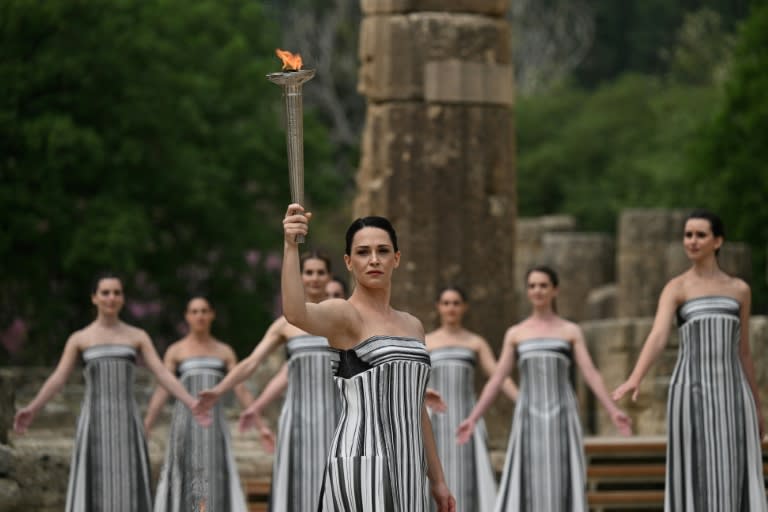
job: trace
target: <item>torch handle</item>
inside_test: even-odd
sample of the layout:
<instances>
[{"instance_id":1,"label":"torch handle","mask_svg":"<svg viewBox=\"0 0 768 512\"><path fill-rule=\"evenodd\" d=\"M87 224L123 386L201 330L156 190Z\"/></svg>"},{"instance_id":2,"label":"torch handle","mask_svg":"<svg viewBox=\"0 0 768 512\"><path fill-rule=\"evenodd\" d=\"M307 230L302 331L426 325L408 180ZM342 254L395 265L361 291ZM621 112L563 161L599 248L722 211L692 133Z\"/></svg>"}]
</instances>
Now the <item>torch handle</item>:
<instances>
[{"instance_id":1,"label":"torch handle","mask_svg":"<svg viewBox=\"0 0 768 512\"><path fill-rule=\"evenodd\" d=\"M285 102L286 140L288 153L289 179L292 201L303 205L304 195L304 166L303 143L303 106L301 88L301 84L288 84L283 87ZM302 235L297 235L295 241L299 243L304 243L306 238Z\"/></svg>"}]
</instances>

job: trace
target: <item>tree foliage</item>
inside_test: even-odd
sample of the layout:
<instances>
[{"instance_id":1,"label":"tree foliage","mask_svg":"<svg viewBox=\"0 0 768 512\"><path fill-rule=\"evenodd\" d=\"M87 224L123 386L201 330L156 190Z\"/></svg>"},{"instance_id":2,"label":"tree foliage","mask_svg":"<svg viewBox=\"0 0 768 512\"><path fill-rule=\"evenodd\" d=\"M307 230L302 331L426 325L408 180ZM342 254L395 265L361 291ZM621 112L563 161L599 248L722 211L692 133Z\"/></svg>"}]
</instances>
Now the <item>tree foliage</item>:
<instances>
[{"instance_id":1,"label":"tree foliage","mask_svg":"<svg viewBox=\"0 0 768 512\"><path fill-rule=\"evenodd\" d=\"M259 3L245 0L151 1L122 0L83 2L9 0L0 7L0 174L0 209L5 212L0 241L0 330L21 320L28 330L26 348L15 356L19 360L50 361L57 351L40 347L60 347L66 333L91 318L88 280L99 269L112 268L125 274L129 320L137 320L165 342L175 337L186 297L202 290L228 306L219 317L218 334L232 342L253 346L253 333L259 331L271 315L273 289L265 267L269 249L279 246L281 213L288 198L280 90L264 78L266 73L280 68L273 52L277 31ZM309 114L305 123L309 196L319 203L332 199L337 179L330 170L325 130Z\"/></svg>"},{"instance_id":2,"label":"tree foliage","mask_svg":"<svg viewBox=\"0 0 768 512\"><path fill-rule=\"evenodd\" d=\"M756 8L741 30L732 59L730 75L725 84L725 96L714 120L706 126L706 130L691 159L691 173L698 184L700 196L722 213L731 238L750 242L753 252L753 286L756 303L764 309L768 302L768 287L766 281L766 251L768 247L768 207L765 202L768 195L768 74L768 5Z\"/></svg>"}]
</instances>

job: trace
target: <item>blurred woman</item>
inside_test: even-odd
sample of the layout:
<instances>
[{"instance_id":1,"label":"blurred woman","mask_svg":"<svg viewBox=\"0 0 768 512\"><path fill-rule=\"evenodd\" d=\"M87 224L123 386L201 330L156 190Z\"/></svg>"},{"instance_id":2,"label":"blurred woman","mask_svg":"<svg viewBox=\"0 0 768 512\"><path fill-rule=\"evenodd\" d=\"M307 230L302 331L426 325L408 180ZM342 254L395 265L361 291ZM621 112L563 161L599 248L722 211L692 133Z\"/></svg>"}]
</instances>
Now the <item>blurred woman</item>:
<instances>
[{"instance_id":1,"label":"blurred woman","mask_svg":"<svg viewBox=\"0 0 768 512\"><path fill-rule=\"evenodd\" d=\"M232 451L227 422L220 403L213 409L213 424L206 429L190 421L190 412L178 402L174 407L164 465L161 471L155 499L155 512L185 511L203 509L209 512L246 512L247 508ZM197 296L188 301L185 316L189 331L186 336L169 347L164 358L165 367L171 372L177 374L185 388L194 395L217 384L238 362L231 347L211 336L211 326L216 314L207 298ZM150 401L144 423L147 436L169 395L163 388L157 388ZM254 399L243 384L235 387L235 394L244 408Z\"/></svg>"},{"instance_id":2,"label":"blurred woman","mask_svg":"<svg viewBox=\"0 0 768 512\"><path fill-rule=\"evenodd\" d=\"M593 365L581 330L577 325L556 315L554 304L558 289L558 276L550 267L537 266L526 274L527 296L533 310L530 316L506 331L499 363L493 376L485 386L475 408L458 429L459 443L468 442L476 423L490 404L517 360L520 379L518 398L513 419L506 459L495 510L529 512L586 512L585 471L581 426L570 378L571 360L575 360L585 380L605 409L617 429L624 435L631 435L630 420L612 401L600 375Z\"/></svg>"},{"instance_id":3,"label":"blurred woman","mask_svg":"<svg viewBox=\"0 0 768 512\"><path fill-rule=\"evenodd\" d=\"M111 511L118 512L145 512L151 510L150 475L145 438L134 395L135 362L139 353L160 384L190 409L196 404L195 400L162 364L147 333L120 320L119 314L124 304L122 281L115 275L105 274L96 279L91 298L97 312L96 320L69 337L58 365L30 404L17 412L14 422L15 432L24 433L40 410L64 385L79 359L84 361L85 391L78 423L72 458L65 510L69 512ZM205 415L198 415L195 420L204 425L211 423Z\"/></svg>"},{"instance_id":4,"label":"blurred woman","mask_svg":"<svg viewBox=\"0 0 768 512\"><path fill-rule=\"evenodd\" d=\"M288 388L278 426L277 451L274 457L270 509L282 512L304 512L316 509L326 459L339 411L339 393L334 385L328 341L324 337L312 335L305 330L289 323L285 317L280 317L269 328L252 353L234 367L223 380L211 388L200 393L198 411L202 412L213 406L221 395L243 381L256 370L268 354L281 345L286 345L288 363L287 372ZM325 287L331 276L330 259L317 253L309 253L302 256L299 271L302 296L314 304L326 299ZM256 400L243 414L240 428L246 428L259 417L262 401Z\"/></svg>"},{"instance_id":5,"label":"blurred woman","mask_svg":"<svg viewBox=\"0 0 768 512\"><path fill-rule=\"evenodd\" d=\"M455 495L457 511L491 512L496 500L496 482L486 444L486 435L484 425L480 419L472 439L460 446L456 441L456 431L461 421L470 414L475 403L475 368L478 364L489 378L496 368L496 359L486 340L479 335L464 328L461 324L469 306L464 291L457 287L445 287L440 293L436 304L440 319L440 327L426 335L426 346L431 355L432 370L430 377L430 386L443 396L447 402L447 412L431 416L437 452L444 468L447 485ZM511 379L507 378L503 383L504 391L511 400L516 400L517 390Z\"/></svg>"},{"instance_id":6,"label":"blurred woman","mask_svg":"<svg viewBox=\"0 0 768 512\"><path fill-rule=\"evenodd\" d=\"M652 329L646 340L635 367L628 379L613 392L616 401L629 392L636 401L642 380L665 347L673 319L678 318L680 345L679 356L671 378L667 409L667 429L668 435L665 511L702 510L724 512L763 512L767 510L760 442L765 431L749 344L750 288L744 281L726 274L718 266L717 255L724 241L724 227L719 217L706 210L696 210L689 215L684 225L683 246L692 265L687 271L669 281L661 293Z\"/></svg>"}]
</instances>

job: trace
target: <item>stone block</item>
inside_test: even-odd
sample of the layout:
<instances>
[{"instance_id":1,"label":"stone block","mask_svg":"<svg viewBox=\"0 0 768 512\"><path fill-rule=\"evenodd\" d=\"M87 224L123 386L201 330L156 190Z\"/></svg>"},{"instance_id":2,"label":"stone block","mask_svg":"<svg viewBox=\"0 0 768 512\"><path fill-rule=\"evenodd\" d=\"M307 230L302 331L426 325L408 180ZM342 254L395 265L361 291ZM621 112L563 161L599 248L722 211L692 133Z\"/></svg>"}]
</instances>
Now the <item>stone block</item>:
<instances>
[{"instance_id":1,"label":"stone block","mask_svg":"<svg viewBox=\"0 0 768 512\"><path fill-rule=\"evenodd\" d=\"M364 14L368 15L402 13L407 13L421 11L431 11L458 12L502 16L504 15L508 6L508 0L361 0L361 9Z\"/></svg>"},{"instance_id":2,"label":"stone block","mask_svg":"<svg viewBox=\"0 0 768 512\"><path fill-rule=\"evenodd\" d=\"M448 92L466 94L473 90L472 102L500 103L502 97L505 104L511 93L511 56L509 46L509 27L504 19L473 15L431 12L417 14L382 16L369 16L363 19L360 32L359 56L361 64L358 79L358 91L374 102L397 100L426 100L425 84L428 68L433 99L438 100ZM434 82L449 71L466 74L465 89L446 91L447 85ZM480 88L480 77L502 81L502 83ZM485 101L484 92L492 95ZM476 76L474 80L469 80L473 72Z\"/></svg>"},{"instance_id":3,"label":"stone block","mask_svg":"<svg viewBox=\"0 0 768 512\"><path fill-rule=\"evenodd\" d=\"M550 265L558 274L560 282L557 303L558 313L564 317L576 322L588 319L587 303L585 299L592 289L614 281L614 243L611 236L599 233L562 232L560 233L544 233L542 239L541 262Z\"/></svg>"},{"instance_id":4,"label":"stone block","mask_svg":"<svg viewBox=\"0 0 768 512\"><path fill-rule=\"evenodd\" d=\"M18 506L21 500L21 492L18 483L13 480L5 478L0 478L0 511L9 511L18 510L16 507Z\"/></svg>"},{"instance_id":5,"label":"stone block","mask_svg":"<svg viewBox=\"0 0 768 512\"><path fill-rule=\"evenodd\" d=\"M654 315L659 295L669 276L667 265L667 249L671 242L681 242L684 219L688 212L683 210L643 209L629 209L622 212L619 221L616 263L618 291L618 316L623 317L640 317Z\"/></svg>"},{"instance_id":6,"label":"stone block","mask_svg":"<svg viewBox=\"0 0 768 512\"><path fill-rule=\"evenodd\" d=\"M587 296L586 303L586 320L597 320L613 318L617 317L617 300L618 288L616 283L610 283L591 290Z\"/></svg>"}]
</instances>

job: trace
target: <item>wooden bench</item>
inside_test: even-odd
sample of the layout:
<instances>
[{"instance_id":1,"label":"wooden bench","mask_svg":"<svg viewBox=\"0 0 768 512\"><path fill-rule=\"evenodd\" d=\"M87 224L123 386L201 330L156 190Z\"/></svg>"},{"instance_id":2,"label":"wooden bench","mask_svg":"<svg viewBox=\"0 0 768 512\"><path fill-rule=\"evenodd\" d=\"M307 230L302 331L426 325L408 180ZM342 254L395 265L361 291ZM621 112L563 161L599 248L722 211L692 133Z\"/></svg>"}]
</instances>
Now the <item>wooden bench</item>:
<instances>
[{"instance_id":1,"label":"wooden bench","mask_svg":"<svg viewBox=\"0 0 768 512\"><path fill-rule=\"evenodd\" d=\"M271 483L270 479L260 478L258 479L247 479L242 482L247 504L249 508L249 512L268 512L269 499L271 487Z\"/></svg>"}]
</instances>

